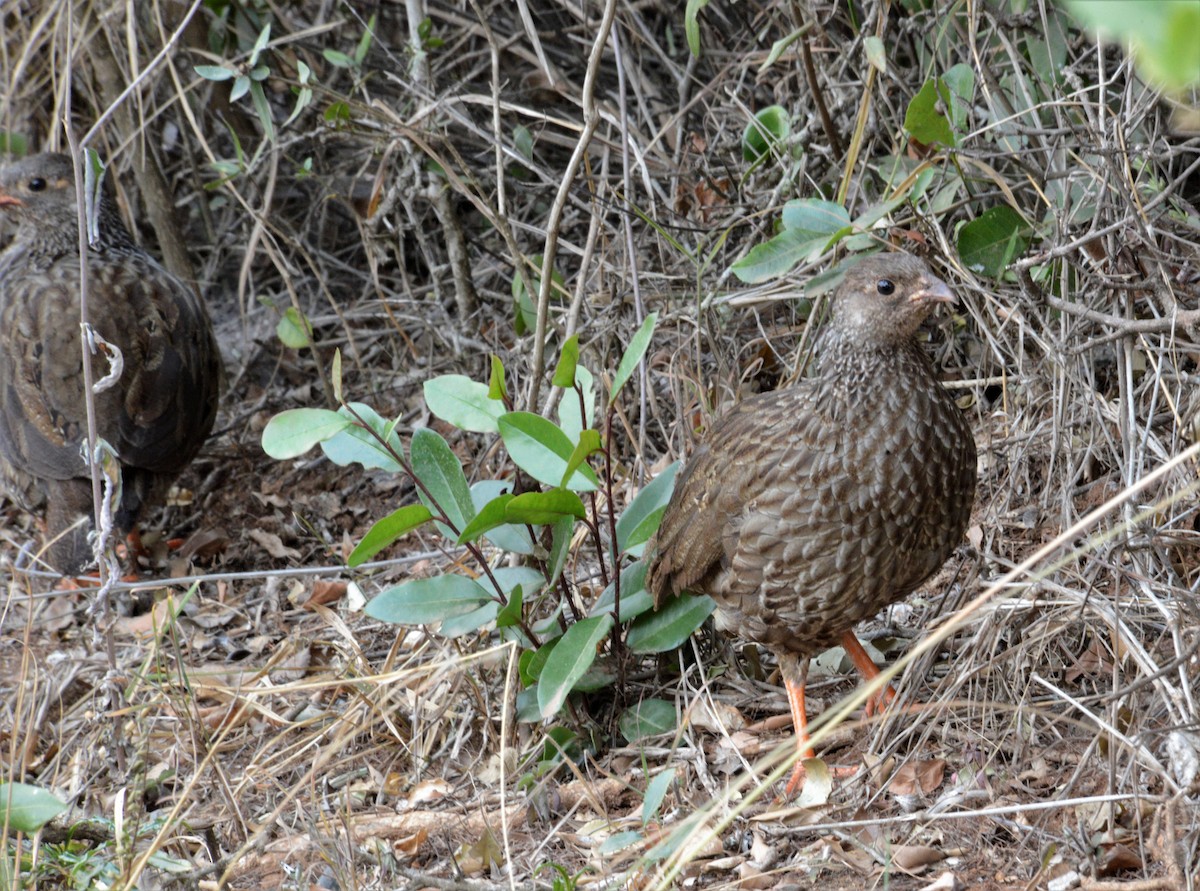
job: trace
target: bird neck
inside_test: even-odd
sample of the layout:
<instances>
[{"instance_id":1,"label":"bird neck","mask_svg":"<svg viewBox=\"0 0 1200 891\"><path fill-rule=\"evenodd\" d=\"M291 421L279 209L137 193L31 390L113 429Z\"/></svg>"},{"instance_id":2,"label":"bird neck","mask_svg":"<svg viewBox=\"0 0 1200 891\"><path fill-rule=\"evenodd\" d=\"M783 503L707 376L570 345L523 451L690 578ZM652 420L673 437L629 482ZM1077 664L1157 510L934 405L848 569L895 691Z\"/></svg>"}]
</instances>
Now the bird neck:
<instances>
[{"instance_id":1,"label":"bird neck","mask_svg":"<svg viewBox=\"0 0 1200 891\"><path fill-rule=\"evenodd\" d=\"M899 342L867 342L853 337L852 333L830 330L820 347L814 369L814 376L823 398L857 403L870 402L881 392L897 386L908 389L937 384L937 377L931 361L922 346L914 340L906 339Z\"/></svg>"}]
</instances>

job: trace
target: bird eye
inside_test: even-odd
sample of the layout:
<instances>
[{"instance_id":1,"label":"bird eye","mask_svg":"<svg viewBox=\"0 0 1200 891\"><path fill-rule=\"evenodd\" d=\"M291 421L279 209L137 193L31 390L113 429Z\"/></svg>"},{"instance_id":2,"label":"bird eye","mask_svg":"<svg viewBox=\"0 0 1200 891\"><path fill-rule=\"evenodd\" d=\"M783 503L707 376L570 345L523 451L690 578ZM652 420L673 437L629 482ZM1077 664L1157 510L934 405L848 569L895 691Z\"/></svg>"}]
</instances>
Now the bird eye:
<instances>
[{"instance_id":1,"label":"bird eye","mask_svg":"<svg viewBox=\"0 0 1200 891\"><path fill-rule=\"evenodd\" d=\"M886 279L882 279L877 282L877 289L878 293L884 296L891 296L895 291L895 284L890 280Z\"/></svg>"},{"instance_id":2,"label":"bird eye","mask_svg":"<svg viewBox=\"0 0 1200 891\"><path fill-rule=\"evenodd\" d=\"M28 187L31 192L39 192L44 190L47 184L45 179L40 177L34 177L29 180Z\"/></svg>"}]
</instances>

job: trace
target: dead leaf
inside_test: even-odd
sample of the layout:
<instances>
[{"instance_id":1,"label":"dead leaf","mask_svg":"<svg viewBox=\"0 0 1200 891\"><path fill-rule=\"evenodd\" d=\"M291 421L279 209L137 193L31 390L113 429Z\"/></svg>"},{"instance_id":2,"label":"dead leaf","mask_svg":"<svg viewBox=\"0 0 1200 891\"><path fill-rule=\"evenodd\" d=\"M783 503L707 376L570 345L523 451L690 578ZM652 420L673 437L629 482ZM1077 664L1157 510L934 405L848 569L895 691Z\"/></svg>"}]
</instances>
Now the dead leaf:
<instances>
[{"instance_id":1,"label":"dead leaf","mask_svg":"<svg viewBox=\"0 0 1200 891\"><path fill-rule=\"evenodd\" d=\"M765 873L749 862L743 862L737 868L738 880L735 887L742 889L761 889L774 888L778 883L778 876L772 873Z\"/></svg>"},{"instance_id":2,"label":"dead leaf","mask_svg":"<svg viewBox=\"0 0 1200 891\"><path fill-rule=\"evenodd\" d=\"M1109 877L1126 870L1142 870L1144 865L1142 860L1135 851L1122 844L1108 846L1100 860L1096 875L1103 877Z\"/></svg>"},{"instance_id":3,"label":"dead leaf","mask_svg":"<svg viewBox=\"0 0 1200 891\"><path fill-rule=\"evenodd\" d=\"M249 529L247 535L258 544L272 557L279 559L287 559L298 560L301 556L299 551L285 546L277 534L258 529Z\"/></svg>"},{"instance_id":4,"label":"dead leaf","mask_svg":"<svg viewBox=\"0 0 1200 891\"><path fill-rule=\"evenodd\" d=\"M421 828L416 833L392 841L393 854L398 858L411 858L417 855L420 849L426 842L429 834L427 829Z\"/></svg>"},{"instance_id":5,"label":"dead leaf","mask_svg":"<svg viewBox=\"0 0 1200 891\"><path fill-rule=\"evenodd\" d=\"M313 583L311 596L300 604L303 607L311 609L317 605L327 605L337 602L346 594L348 586L345 581L326 581L318 580Z\"/></svg>"},{"instance_id":6,"label":"dead leaf","mask_svg":"<svg viewBox=\"0 0 1200 891\"><path fill-rule=\"evenodd\" d=\"M922 870L929 865L941 861L945 855L941 852L931 847L922 845L900 845L892 848L890 852L892 865L907 872L916 872Z\"/></svg>"},{"instance_id":7,"label":"dead leaf","mask_svg":"<svg viewBox=\"0 0 1200 891\"><path fill-rule=\"evenodd\" d=\"M493 866L499 867L502 863L503 857L503 850L490 828L485 828L482 837L474 844L460 846L454 856L455 861L464 874L471 875L479 875L491 870Z\"/></svg>"},{"instance_id":8,"label":"dead leaf","mask_svg":"<svg viewBox=\"0 0 1200 891\"><path fill-rule=\"evenodd\" d=\"M804 785L800 795L794 804L799 808L813 808L821 806L828 802L832 789L832 775L826 763L821 758L805 758L803 762L806 773Z\"/></svg>"},{"instance_id":9,"label":"dead leaf","mask_svg":"<svg viewBox=\"0 0 1200 891\"><path fill-rule=\"evenodd\" d=\"M944 779L946 763L944 759L932 759L932 760L909 762L901 766L896 772L888 786L889 793L896 796L909 796L920 792L928 796L940 786Z\"/></svg>"},{"instance_id":10,"label":"dead leaf","mask_svg":"<svg viewBox=\"0 0 1200 891\"><path fill-rule=\"evenodd\" d=\"M685 720L694 728L716 733L734 732L742 729L746 723L745 718L737 708L722 702L698 700L686 711Z\"/></svg>"}]
</instances>

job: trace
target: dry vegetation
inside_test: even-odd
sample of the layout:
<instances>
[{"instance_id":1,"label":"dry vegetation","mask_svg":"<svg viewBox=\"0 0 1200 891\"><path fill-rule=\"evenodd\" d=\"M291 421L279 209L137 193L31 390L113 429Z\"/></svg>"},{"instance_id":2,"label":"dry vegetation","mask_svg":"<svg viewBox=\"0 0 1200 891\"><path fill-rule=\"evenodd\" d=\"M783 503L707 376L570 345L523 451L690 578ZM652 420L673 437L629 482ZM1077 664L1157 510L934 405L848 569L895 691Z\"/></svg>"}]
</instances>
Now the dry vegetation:
<instances>
[{"instance_id":1,"label":"dry vegetation","mask_svg":"<svg viewBox=\"0 0 1200 891\"><path fill-rule=\"evenodd\" d=\"M1186 889L1199 885L1200 516L1196 510L1200 139L1185 132L1183 110L1144 84L1118 47L1098 45L1045 0L713 2L699 14L700 56L688 52L683 2L469 0L465 2L128 4L8 1L2 11L0 132L65 148L64 119L107 159L124 211L154 250L200 283L220 332L228 378L218 430L153 528L190 537L147 578L184 577L116 592L95 612L93 594L52 592L54 579L15 570L21 549L39 541L34 519L3 505L0 778L49 787L72 806L37 837L5 830L3 855L47 887L415 888L584 887L931 887ZM891 662L905 656L898 708L871 725L848 702L822 742L831 763L868 765L811 809L778 805L762 757L791 737L769 658L705 631L675 656L626 661L620 682L577 699L552 722L517 720L516 651L488 630L452 639L364 618L360 600L401 579L441 571L462 557L427 525L355 572L343 560L374 521L416 497L403 476L334 465L316 452L282 463L264 456L259 440L268 418L287 408L333 405L331 362L340 349L344 394L400 421L401 440L426 425L446 436L473 481L509 467L495 437L459 433L426 411L421 383L446 372L486 381L492 353L503 359L518 404L543 413L552 395L531 332L515 333L512 281L538 292L536 256L553 254L564 291L547 295L549 369L568 333L579 332L583 364L608 377L646 313L661 314L644 370L622 396L612 433L620 503L694 443L706 419L749 391L775 386L800 367L811 339L804 282L847 254L845 244L760 287L742 285L729 268L772 236L786 200L842 197L853 218L897 193L893 157L930 178L851 248L877 241L924 253L962 296L955 317L931 330L932 346L968 411L980 448L980 485L968 543L918 595L864 629ZM909 144L904 113L924 81L962 63L975 75L955 150ZM1001 204L1023 215L1022 250L999 278L971 270L959 255L958 226ZM261 106L196 73L195 65L247 65L257 35L270 23ZM792 117L787 147L750 170L741 135L754 112L778 102ZM677 703L678 732L627 743L615 728L621 709L650 695ZM580 540L566 571L575 598L596 598L594 550ZM288 306L311 320L316 348L287 349L274 330ZM854 686L835 658L813 692L816 707L840 704ZM660 808L642 817L647 783L672 767ZM565 757L544 758L550 724L574 732ZM887 71L868 65L863 35L881 35ZM770 62L771 45L806 24L809 30ZM291 119L306 68L312 101ZM1061 66L1041 60L1047 26Z\"/></svg>"}]
</instances>

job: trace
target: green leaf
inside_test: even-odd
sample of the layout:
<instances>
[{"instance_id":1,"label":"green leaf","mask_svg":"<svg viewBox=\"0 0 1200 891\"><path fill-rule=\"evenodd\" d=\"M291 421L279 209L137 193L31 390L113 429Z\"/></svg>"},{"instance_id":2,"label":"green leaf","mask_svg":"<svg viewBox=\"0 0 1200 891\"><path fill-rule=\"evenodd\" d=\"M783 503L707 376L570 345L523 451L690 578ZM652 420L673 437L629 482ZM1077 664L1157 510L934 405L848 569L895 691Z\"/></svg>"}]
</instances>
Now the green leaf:
<instances>
[{"instance_id":1,"label":"green leaf","mask_svg":"<svg viewBox=\"0 0 1200 891\"><path fill-rule=\"evenodd\" d=\"M657 528L657 520L649 530L644 528L646 520L657 514L657 518L661 520L661 512L669 502L673 491L675 479L680 468L680 462L676 461L670 465L649 483L641 489L618 519L616 525L617 553L626 553L632 547L645 543Z\"/></svg>"},{"instance_id":2,"label":"green leaf","mask_svg":"<svg viewBox=\"0 0 1200 891\"><path fill-rule=\"evenodd\" d=\"M426 405L434 415L462 430L480 433L498 433L497 420L506 410L504 404L491 398L489 386L474 381L464 375L453 374L436 377L425 381L423 388Z\"/></svg>"},{"instance_id":3,"label":"green leaf","mask_svg":"<svg viewBox=\"0 0 1200 891\"><path fill-rule=\"evenodd\" d=\"M511 285L515 308L515 329L518 336L534 332L536 328L536 306L535 301L541 288L541 270L544 264L544 256L536 253L527 259L534 270L529 276L531 287L535 289L535 294L527 293L522 277L515 273ZM551 276L552 284L550 294L552 298L557 294L562 294L565 290L564 280L557 270L552 270Z\"/></svg>"},{"instance_id":4,"label":"green leaf","mask_svg":"<svg viewBox=\"0 0 1200 891\"><path fill-rule=\"evenodd\" d=\"M654 819L675 777L675 767L664 769L647 784L646 792L643 799L642 812L643 825L647 824Z\"/></svg>"},{"instance_id":5,"label":"green leaf","mask_svg":"<svg viewBox=\"0 0 1200 891\"><path fill-rule=\"evenodd\" d=\"M249 92L252 82L248 75L238 75L235 80L230 92L230 103L235 102L239 100Z\"/></svg>"},{"instance_id":6,"label":"green leaf","mask_svg":"<svg viewBox=\"0 0 1200 891\"><path fill-rule=\"evenodd\" d=\"M10 830L30 834L35 833L57 816L67 810L68 805L49 791L40 787L19 783L0 783L0 825L7 825Z\"/></svg>"},{"instance_id":7,"label":"green leaf","mask_svg":"<svg viewBox=\"0 0 1200 891\"><path fill-rule=\"evenodd\" d=\"M566 434L549 420L528 412L509 412L498 419L499 432L514 463L539 482L551 487L559 487L574 449ZM566 487L576 491L594 491L600 484L592 468L584 465L566 482Z\"/></svg>"},{"instance_id":8,"label":"green leaf","mask_svg":"<svg viewBox=\"0 0 1200 891\"><path fill-rule=\"evenodd\" d=\"M631 651L638 654L650 654L670 651L682 645L694 631L698 629L715 608L716 604L710 597L683 594L669 600L657 611L642 615L632 624L627 639L627 644Z\"/></svg>"},{"instance_id":9,"label":"green leaf","mask_svg":"<svg viewBox=\"0 0 1200 891\"><path fill-rule=\"evenodd\" d=\"M402 507L374 523L348 557L347 564L351 568L356 567L370 560L401 537L429 520L432 514L425 505L417 504Z\"/></svg>"},{"instance_id":10,"label":"green leaf","mask_svg":"<svg viewBox=\"0 0 1200 891\"><path fill-rule=\"evenodd\" d=\"M570 541L575 528L575 519L571 517L565 517L552 526L551 550L549 565L549 584L555 584L563 571L570 552Z\"/></svg>"},{"instance_id":11,"label":"green leaf","mask_svg":"<svg viewBox=\"0 0 1200 891\"><path fill-rule=\"evenodd\" d=\"M491 599L490 594L476 581L460 575L448 574L431 578L406 581L382 592L366 604L364 612L371 618L395 624L424 624L436 622L473 611Z\"/></svg>"},{"instance_id":12,"label":"green leaf","mask_svg":"<svg viewBox=\"0 0 1200 891\"><path fill-rule=\"evenodd\" d=\"M419 492L420 499L436 514L440 508L455 530L438 523L443 534L452 539L457 538L458 530L464 529L475 515L475 509L465 476L456 456L442 437L428 428L421 428L414 433L410 448L413 472L429 493ZM430 496L435 503L429 503Z\"/></svg>"},{"instance_id":13,"label":"green leaf","mask_svg":"<svg viewBox=\"0 0 1200 891\"><path fill-rule=\"evenodd\" d=\"M313 330L310 322L301 312L294 307L288 307L276 326L276 333L282 343L289 348L298 349L310 346L313 342Z\"/></svg>"},{"instance_id":14,"label":"green leaf","mask_svg":"<svg viewBox=\"0 0 1200 891\"><path fill-rule=\"evenodd\" d=\"M620 573L621 593L619 621L623 623L629 622L645 612L653 608L653 599L645 587L645 580L647 565L645 561L640 560L624 567ZM589 615L594 616L612 614L616 598L615 582L608 585L589 611Z\"/></svg>"},{"instance_id":15,"label":"green leaf","mask_svg":"<svg viewBox=\"0 0 1200 891\"><path fill-rule=\"evenodd\" d=\"M571 442L578 442L582 430L594 427L595 405L596 401L594 376L585 366L577 365L575 369L575 384L582 393L582 403L579 391L564 392L557 407L559 425Z\"/></svg>"},{"instance_id":16,"label":"green leaf","mask_svg":"<svg viewBox=\"0 0 1200 891\"><path fill-rule=\"evenodd\" d=\"M649 314L632 338L618 366L610 392L609 399L610 404L615 401L617 396L641 361L649 346L653 335L657 320L658 314L654 312Z\"/></svg>"},{"instance_id":17,"label":"green leaf","mask_svg":"<svg viewBox=\"0 0 1200 891\"><path fill-rule=\"evenodd\" d=\"M730 268L740 280L749 283L759 283L779 278L801 262L815 260L841 238L852 231L852 224L848 213L840 204L819 199L803 199L786 202L782 213L783 230L767 242L756 246Z\"/></svg>"},{"instance_id":18,"label":"green leaf","mask_svg":"<svg viewBox=\"0 0 1200 891\"><path fill-rule=\"evenodd\" d=\"M806 240L817 240L830 238L846 227L851 225L849 214L843 206L837 203L819 199L798 199L786 202L782 212L782 221L784 229L794 233L800 238Z\"/></svg>"},{"instance_id":19,"label":"green leaf","mask_svg":"<svg viewBox=\"0 0 1200 891\"><path fill-rule=\"evenodd\" d=\"M457 539L457 543L462 544L474 541L489 531L507 523L505 508L515 497L510 493L502 493L479 508L475 516L462 530Z\"/></svg>"},{"instance_id":20,"label":"green leaf","mask_svg":"<svg viewBox=\"0 0 1200 891\"><path fill-rule=\"evenodd\" d=\"M502 361L496 354L491 354L491 371L489 381L488 395L490 399L502 402L508 394L506 385L505 370Z\"/></svg>"},{"instance_id":21,"label":"green leaf","mask_svg":"<svg viewBox=\"0 0 1200 891\"><path fill-rule=\"evenodd\" d=\"M1200 4L1193 0L1102 0L1067 0L1067 10L1090 30L1116 37L1126 44L1138 67L1148 78L1169 89L1178 90L1200 83Z\"/></svg>"},{"instance_id":22,"label":"green leaf","mask_svg":"<svg viewBox=\"0 0 1200 891\"><path fill-rule=\"evenodd\" d=\"M953 148L957 143L948 115L951 103L950 89L939 80L929 79L923 85L920 91L910 102L906 112L904 126L911 136L919 142L927 145L942 144Z\"/></svg>"},{"instance_id":23,"label":"green leaf","mask_svg":"<svg viewBox=\"0 0 1200 891\"><path fill-rule=\"evenodd\" d=\"M581 519L586 517L586 510L579 496L573 492L560 488L542 492L527 492L513 498L506 506L505 513L508 522L535 525L550 525L565 516L571 516Z\"/></svg>"},{"instance_id":24,"label":"green leaf","mask_svg":"<svg viewBox=\"0 0 1200 891\"><path fill-rule=\"evenodd\" d=\"M969 132L970 110L974 101L975 83L975 73L969 65L960 63L951 67L940 80L949 90L951 97L949 108L951 122L957 135L964 136Z\"/></svg>"},{"instance_id":25,"label":"green leaf","mask_svg":"<svg viewBox=\"0 0 1200 891\"><path fill-rule=\"evenodd\" d=\"M262 84L257 81L253 81L250 86L250 93L253 104L267 141L273 141L275 137L272 108L266 97Z\"/></svg>"},{"instance_id":26,"label":"green leaf","mask_svg":"<svg viewBox=\"0 0 1200 891\"><path fill-rule=\"evenodd\" d=\"M538 683L538 705L543 718L549 718L558 713L578 680L585 674L595 661L597 647L611 631L613 624L611 615L582 619L570 627L548 658L541 672Z\"/></svg>"},{"instance_id":27,"label":"green leaf","mask_svg":"<svg viewBox=\"0 0 1200 891\"><path fill-rule=\"evenodd\" d=\"M790 134L790 117L786 109L779 105L772 105L758 111L745 129L742 138L742 152L744 160L752 163L757 162L779 147Z\"/></svg>"},{"instance_id":28,"label":"green leaf","mask_svg":"<svg viewBox=\"0 0 1200 891\"><path fill-rule=\"evenodd\" d=\"M974 220L963 225L958 231L958 251L963 264L973 271L995 278L1001 277L1011 261L1027 247L1028 241L1023 235L1025 224L1020 215L1008 205L999 205L986 211Z\"/></svg>"},{"instance_id":29,"label":"green leaf","mask_svg":"<svg viewBox=\"0 0 1200 891\"><path fill-rule=\"evenodd\" d=\"M687 0L685 8L685 34L687 43L692 56L698 58L701 52L698 16L701 9L708 5L709 0Z\"/></svg>"},{"instance_id":30,"label":"green leaf","mask_svg":"<svg viewBox=\"0 0 1200 891\"><path fill-rule=\"evenodd\" d=\"M504 524L488 530L484 535L497 547L510 552L530 556L535 550L534 542L529 533L523 526ZM471 496L473 505L476 510L482 512L486 505L494 499L508 492L511 488L511 482L499 480L481 480L471 486ZM470 525L474 525L474 519Z\"/></svg>"},{"instance_id":31,"label":"green leaf","mask_svg":"<svg viewBox=\"0 0 1200 891\"><path fill-rule=\"evenodd\" d=\"M618 728L627 741L632 743L644 738L675 732L680 722L675 706L672 702L659 699L646 699L623 712L618 720Z\"/></svg>"},{"instance_id":32,"label":"green leaf","mask_svg":"<svg viewBox=\"0 0 1200 891\"><path fill-rule=\"evenodd\" d=\"M396 456L402 454L403 447L394 430L394 425L379 415L374 409L362 403L353 402L338 410L338 414L352 420L351 408L370 429L366 429L356 424L349 426L334 436L323 441L320 446L327 458L340 466L347 466L352 463L359 463L365 468L397 472L402 468Z\"/></svg>"},{"instance_id":33,"label":"green leaf","mask_svg":"<svg viewBox=\"0 0 1200 891\"><path fill-rule=\"evenodd\" d=\"M353 58L346 53L333 49L326 49L322 51L323 57L331 64L337 67L344 68L354 68L358 66Z\"/></svg>"},{"instance_id":34,"label":"green leaf","mask_svg":"<svg viewBox=\"0 0 1200 891\"><path fill-rule=\"evenodd\" d=\"M496 619L497 628L515 627L519 625L522 615L523 594L524 594L523 586L518 584L514 588L508 601L498 613Z\"/></svg>"},{"instance_id":35,"label":"green leaf","mask_svg":"<svg viewBox=\"0 0 1200 891\"><path fill-rule=\"evenodd\" d=\"M574 334L564 343L552 381L552 385L569 390L575 385L575 370L578 363L579 354L578 335ZM570 393L563 395L564 399L570 397Z\"/></svg>"},{"instance_id":36,"label":"green leaf","mask_svg":"<svg viewBox=\"0 0 1200 891\"><path fill-rule=\"evenodd\" d=\"M451 617L444 620L438 630L440 636L451 639L475 632L496 620L500 609L500 604L495 601L490 601L475 609L461 615Z\"/></svg>"},{"instance_id":37,"label":"green leaf","mask_svg":"<svg viewBox=\"0 0 1200 891\"><path fill-rule=\"evenodd\" d=\"M579 440L568 461L563 477L563 482L573 475L578 468L582 466L588 457L592 454L602 451L602 440L598 431L588 429L583 431L579 434Z\"/></svg>"},{"instance_id":38,"label":"green leaf","mask_svg":"<svg viewBox=\"0 0 1200 891\"><path fill-rule=\"evenodd\" d=\"M350 426L352 421L336 412L325 409L300 408L285 411L270 419L262 433L262 448L269 456L279 461L301 456L314 446L336 435Z\"/></svg>"},{"instance_id":39,"label":"green leaf","mask_svg":"<svg viewBox=\"0 0 1200 891\"><path fill-rule=\"evenodd\" d=\"M197 65L192 68L198 76L207 80L215 82L222 82L233 78L238 74L235 70L221 66Z\"/></svg>"},{"instance_id":40,"label":"green leaf","mask_svg":"<svg viewBox=\"0 0 1200 891\"><path fill-rule=\"evenodd\" d=\"M527 160L532 161L533 157L533 147L534 143L531 131L526 127L522 125L516 125L513 129L513 144L516 151Z\"/></svg>"}]
</instances>

